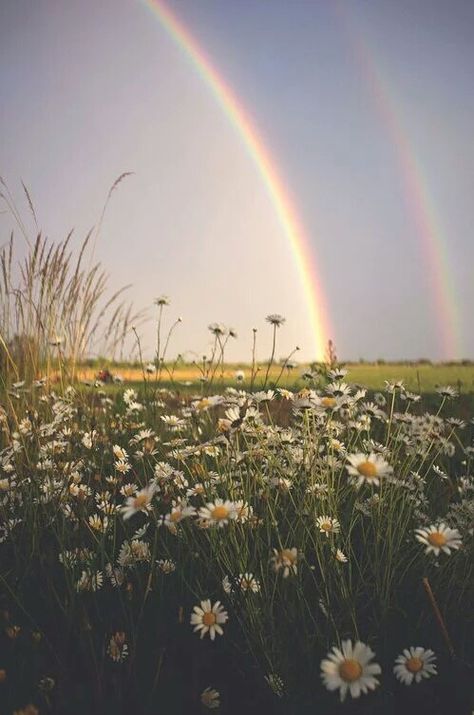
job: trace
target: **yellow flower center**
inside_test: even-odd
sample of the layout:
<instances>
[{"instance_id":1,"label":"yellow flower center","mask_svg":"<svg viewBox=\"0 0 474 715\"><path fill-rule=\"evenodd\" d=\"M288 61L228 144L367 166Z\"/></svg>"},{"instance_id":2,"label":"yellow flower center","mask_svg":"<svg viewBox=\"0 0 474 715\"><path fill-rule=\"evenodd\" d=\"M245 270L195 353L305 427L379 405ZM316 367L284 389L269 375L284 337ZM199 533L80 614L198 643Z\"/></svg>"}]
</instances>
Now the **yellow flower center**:
<instances>
[{"instance_id":1,"label":"yellow flower center","mask_svg":"<svg viewBox=\"0 0 474 715\"><path fill-rule=\"evenodd\" d=\"M322 523L320 528L325 531L329 532L331 530L331 526L332 526L330 522L327 521Z\"/></svg>"},{"instance_id":2,"label":"yellow flower center","mask_svg":"<svg viewBox=\"0 0 474 715\"><path fill-rule=\"evenodd\" d=\"M447 541L446 537L443 533L439 532L433 532L428 535L427 539L429 543L433 546L437 547L441 547L445 545Z\"/></svg>"},{"instance_id":3,"label":"yellow flower center","mask_svg":"<svg viewBox=\"0 0 474 715\"><path fill-rule=\"evenodd\" d=\"M411 657L406 661L405 665L407 670L411 673L416 673L420 671L423 667L423 662L420 658L416 657Z\"/></svg>"},{"instance_id":4,"label":"yellow flower center","mask_svg":"<svg viewBox=\"0 0 474 715\"><path fill-rule=\"evenodd\" d=\"M177 522L181 520L182 515L180 510L176 510L176 511L171 512L170 517L170 521L174 523L175 522Z\"/></svg>"},{"instance_id":5,"label":"yellow flower center","mask_svg":"<svg viewBox=\"0 0 474 715\"><path fill-rule=\"evenodd\" d=\"M346 659L340 664L339 669L339 674L342 679L347 682L352 682L356 680L361 676L362 672L362 668L360 664L357 660L353 659Z\"/></svg>"},{"instance_id":6,"label":"yellow flower center","mask_svg":"<svg viewBox=\"0 0 474 715\"><path fill-rule=\"evenodd\" d=\"M212 612L205 612L203 616L203 624L209 627L215 624L216 622L216 617L214 613Z\"/></svg>"},{"instance_id":7,"label":"yellow flower center","mask_svg":"<svg viewBox=\"0 0 474 715\"><path fill-rule=\"evenodd\" d=\"M146 505L148 501L148 498L146 494L142 494L138 496L137 496L134 501L134 505L133 503L135 509L139 509Z\"/></svg>"},{"instance_id":8,"label":"yellow flower center","mask_svg":"<svg viewBox=\"0 0 474 715\"><path fill-rule=\"evenodd\" d=\"M335 406L336 404L336 398L332 397L324 397L321 399L321 403L323 407L331 408Z\"/></svg>"},{"instance_id":9,"label":"yellow flower center","mask_svg":"<svg viewBox=\"0 0 474 715\"><path fill-rule=\"evenodd\" d=\"M377 469L376 465L372 462L367 460L359 464L357 467L358 473L365 477L369 479L373 478L377 476Z\"/></svg>"},{"instance_id":10,"label":"yellow flower center","mask_svg":"<svg viewBox=\"0 0 474 715\"><path fill-rule=\"evenodd\" d=\"M217 521L220 521L226 519L229 515L229 509L226 507L222 505L223 506L218 506L213 509L211 513L213 519Z\"/></svg>"}]
</instances>

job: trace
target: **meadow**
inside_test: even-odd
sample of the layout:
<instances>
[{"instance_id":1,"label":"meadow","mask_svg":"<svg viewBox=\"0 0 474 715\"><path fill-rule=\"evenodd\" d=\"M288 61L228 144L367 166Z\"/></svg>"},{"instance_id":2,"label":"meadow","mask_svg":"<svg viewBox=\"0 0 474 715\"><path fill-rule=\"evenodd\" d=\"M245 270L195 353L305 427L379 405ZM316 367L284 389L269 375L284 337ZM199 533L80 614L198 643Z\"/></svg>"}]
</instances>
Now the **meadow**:
<instances>
[{"instance_id":1,"label":"meadow","mask_svg":"<svg viewBox=\"0 0 474 715\"><path fill-rule=\"evenodd\" d=\"M471 365L339 365L329 349L326 363L292 367L275 363L281 315L267 316L275 350L267 361L228 366L224 358L228 329L211 322L214 348L203 366L180 366L166 358L171 329L162 328L168 298L159 297L156 355L128 373L125 365L86 363L94 336L105 335L112 349L131 331L130 311L107 297L99 266L86 269L61 245L52 248L39 239L18 278L5 270L12 261L3 251L0 412L0 710L8 715L155 713L323 713L469 715L473 706L474 501L472 391L473 369Z\"/></svg>"},{"instance_id":2,"label":"meadow","mask_svg":"<svg viewBox=\"0 0 474 715\"><path fill-rule=\"evenodd\" d=\"M433 394L439 386L448 384L454 386L460 394L474 394L474 363L434 363L423 361L415 363L385 362L343 363L350 374L352 382L373 391L384 390L386 382L402 380L406 389L422 394ZM138 386L144 382L142 366L136 364L120 362L116 363L103 360L97 360L78 367L78 380L95 380L99 371L104 368L124 379L128 383ZM178 364L170 363L163 369L160 383L167 387L191 391L200 385L201 372L195 364L178 362ZM304 375L311 373L311 365L307 363L297 363L294 367L281 369L281 365L273 365L269 374L269 382L296 391L304 388L306 384ZM221 387L234 386L238 382L245 388L249 387L252 373L252 364L242 363L226 364L222 380L220 372L216 383ZM263 380L266 364L262 363L254 384L259 385ZM154 373L144 376L152 382ZM243 377L237 381L236 376L242 373Z\"/></svg>"}]
</instances>

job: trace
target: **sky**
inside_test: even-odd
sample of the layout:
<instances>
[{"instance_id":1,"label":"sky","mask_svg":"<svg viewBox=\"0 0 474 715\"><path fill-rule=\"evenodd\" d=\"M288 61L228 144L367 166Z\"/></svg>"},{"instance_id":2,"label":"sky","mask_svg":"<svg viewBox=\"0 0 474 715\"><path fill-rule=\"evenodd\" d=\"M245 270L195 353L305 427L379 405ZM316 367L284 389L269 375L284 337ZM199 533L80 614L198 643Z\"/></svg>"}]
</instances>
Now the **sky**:
<instances>
[{"instance_id":1,"label":"sky","mask_svg":"<svg viewBox=\"0 0 474 715\"><path fill-rule=\"evenodd\" d=\"M474 304L474 203L472 196L474 173L474 3L462 0L200 0L167 0L167 6L193 37L256 126L308 238L308 272L313 264L320 279L313 293L325 297L318 307L341 359L454 359L474 357L471 311ZM0 172L27 218L20 180L29 187L42 230L53 240L61 240L74 227L77 244L98 220L110 185L124 171L134 172L112 194L94 253L107 269L111 290L131 283L128 295L138 309L146 309L150 319L140 327L144 354L153 356L156 319L155 297L166 293L172 301L165 311L165 326L182 316L169 350L193 358L209 352L212 337L206 326L215 321L234 327L240 337L229 342L228 359L250 361L253 329L257 328L257 356L263 360L271 350L271 329L264 317L278 312L287 318L278 332L277 355L282 358L299 345L298 360L314 360L317 348L300 266L260 173L241 138L206 83L145 0L1 0L0 11ZM7 212L0 214L0 246L8 237L14 221ZM16 235L17 253L24 251L24 240Z\"/></svg>"}]
</instances>

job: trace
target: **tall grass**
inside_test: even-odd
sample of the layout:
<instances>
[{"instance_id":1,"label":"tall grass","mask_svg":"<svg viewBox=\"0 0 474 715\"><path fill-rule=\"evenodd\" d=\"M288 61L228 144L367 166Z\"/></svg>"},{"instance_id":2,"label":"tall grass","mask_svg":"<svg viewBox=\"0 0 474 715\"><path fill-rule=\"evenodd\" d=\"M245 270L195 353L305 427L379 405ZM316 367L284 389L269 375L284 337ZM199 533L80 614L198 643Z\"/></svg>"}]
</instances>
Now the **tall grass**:
<instances>
[{"instance_id":1,"label":"tall grass","mask_svg":"<svg viewBox=\"0 0 474 715\"><path fill-rule=\"evenodd\" d=\"M113 356L118 356L132 325L142 317L134 311L132 305L122 300L128 285L112 293L108 290L108 276L100 263L92 261L98 231L91 230L76 249L73 245L73 231L61 242L53 242L38 231L34 240L30 240L24 224L10 194L5 191L0 194L27 244L26 256L19 258L16 238L13 233L0 252L0 364L4 386L20 378L32 380L40 376L47 376L60 365L69 372L70 380L75 378L78 364L94 351ZM30 195L24 188L36 227L37 221ZM108 195L108 200L117 183L117 179ZM105 206L98 227L102 222Z\"/></svg>"}]
</instances>

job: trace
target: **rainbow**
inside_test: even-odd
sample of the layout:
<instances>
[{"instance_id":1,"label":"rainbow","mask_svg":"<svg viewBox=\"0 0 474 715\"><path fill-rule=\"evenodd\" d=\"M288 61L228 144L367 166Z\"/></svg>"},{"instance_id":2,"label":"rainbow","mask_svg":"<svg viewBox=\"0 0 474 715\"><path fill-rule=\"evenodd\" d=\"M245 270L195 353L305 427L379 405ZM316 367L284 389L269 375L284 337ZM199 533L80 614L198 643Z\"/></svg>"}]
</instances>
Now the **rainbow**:
<instances>
[{"instance_id":1,"label":"rainbow","mask_svg":"<svg viewBox=\"0 0 474 715\"><path fill-rule=\"evenodd\" d=\"M336 0L333 5L347 36L355 61L372 97L373 104L390 141L394 148L405 195L405 200L421 242L432 289L434 312L443 359L462 358L462 343L460 331L460 312L457 303L446 243L442 228L442 223L436 209L435 202L430 194L428 181L423 171L423 165L403 126L403 121L394 101L392 84L382 73L381 64L366 38L359 31L350 17L346 5Z\"/></svg>"},{"instance_id":2,"label":"rainbow","mask_svg":"<svg viewBox=\"0 0 474 715\"><path fill-rule=\"evenodd\" d=\"M304 293L313 334L315 360L322 360L329 335L328 314L324 299L321 281L318 276L311 244L298 217L294 202L278 171L276 164L251 118L200 45L175 14L160 0L142 0L159 20L164 29L188 58L198 74L210 90L219 105L245 146L265 186L280 224L290 244L301 281Z\"/></svg>"}]
</instances>

